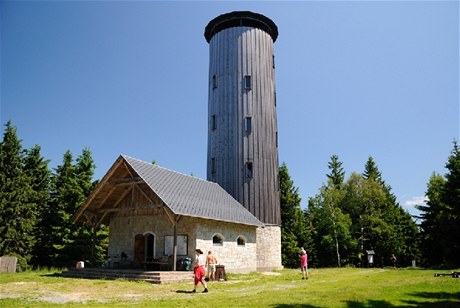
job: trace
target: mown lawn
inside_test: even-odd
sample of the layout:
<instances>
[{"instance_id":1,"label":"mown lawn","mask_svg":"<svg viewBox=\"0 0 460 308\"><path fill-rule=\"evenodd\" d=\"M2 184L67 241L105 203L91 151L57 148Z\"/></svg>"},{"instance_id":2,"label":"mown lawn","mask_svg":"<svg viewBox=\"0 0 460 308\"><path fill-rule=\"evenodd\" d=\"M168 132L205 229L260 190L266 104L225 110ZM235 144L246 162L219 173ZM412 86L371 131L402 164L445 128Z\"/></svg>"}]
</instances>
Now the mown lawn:
<instances>
[{"instance_id":1,"label":"mown lawn","mask_svg":"<svg viewBox=\"0 0 460 308\"><path fill-rule=\"evenodd\" d=\"M256 273L244 275L229 274L229 280L225 282L209 282L210 293L202 294L200 286L196 294L189 293L193 287L192 277L190 282L156 285L145 282L118 280L94 280L65 278L60 276L58 271L42 271L10 274L0 273L0 307L45 307L61 305L76 307L80 306L93 307L122 306L153 307L293 307L460 307L460 279L449 277L434 277L437 272L450 273L450 271L438 271L415 269L364 269L343 268L339 269L312 269L308 280L302 280L300 270L287 269L269 273Z\"/></svg>"}]
</instances>

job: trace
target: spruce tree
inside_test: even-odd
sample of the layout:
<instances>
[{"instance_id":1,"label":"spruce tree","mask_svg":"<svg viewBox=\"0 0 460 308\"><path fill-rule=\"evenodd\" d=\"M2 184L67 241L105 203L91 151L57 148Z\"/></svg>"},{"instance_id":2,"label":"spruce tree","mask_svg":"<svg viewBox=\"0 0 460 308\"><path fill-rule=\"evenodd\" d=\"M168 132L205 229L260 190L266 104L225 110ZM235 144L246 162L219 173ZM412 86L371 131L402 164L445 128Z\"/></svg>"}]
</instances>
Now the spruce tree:
<instances>
[{"instance_id":1,"label":"spruce tree","mask_svg":"<svg viewBox=\"0 0 460 308\"><path fill-rule=\"evenodd\" d=\"M35 242L35 235L34 235L37 213L36 205L34 202L34 194L24 169L24 163L23 152L21 142L17 136L17 129L13 125L11 121L7 121L3 139L0 145L0 251L0 255L13 255L18 257L18 270L22 270L26 269L32 256L32 248Z\"/></svg>"},{"instance_id":2,"label":"spruce tree","mask_svg":"<svg viewBox=\"0 0 460 308\"><path fill-rule=\"evenodd\" d=\"M446 180L442 197L442 201L446 208L446 216L445 225L448 244L446 248L447 252L446 253L447 262L456 265L460 265L460 149L456 141L454 141L454 147L445 166L448 171L445 176Z\"/></svg>"},{"instance_id":3,"label":"spruce tree","mask_svg":"<svg viewBox=\"0 0 460 308\"><path fill-rule=\"evenodd\" d=\"M456 141L454 141L454 147L445 166L448 170L444 177L434 172L428 181L426 194L427 200L425 205L418 205L417 208L421 213L418 218L420 218L421 236L423 254L426 265L431 266L442 264L452 266L458 266L460 263L460 203L460 150Z\"/></svg>"},{"instance_id":4,"label":"spruce tree","mask_svg":"<svg viewBox=\"0 0 460 308\"><path fill-rule=\"evenodd\" d=\"M74 164L72 153L68 151L64 154L63 163L56 168L52 181L52 188L49 219L51 223L53 230L47 241L52 244L52 253L51 258L54 265L62 267L71 266L77 261L81 260L93 265L100 263L106 258L105 253L107 242L107 229L103 225L101 229L95 230L93 224L84 224L80 222L72 223L72 217L90 194L95 185L92 181L95 166L90 150L85 148Z\"/></svg>"},{"instance_id":5,"label":"spruce tree","mask_svg":"<svg viewBox=\"0 0 460 308\"><path fill-rule=\"evenodd\" d=\"M341 188L343 184L345 176L345 172L342 166L342 162L339 159L338 155L331 155L331 160L328 164L328 168L330 169L330 174L327 174L328 180L329 181L331 181L332 185L337 188Z\"/></svg>"},{"instance_id":6,"label":"spruce tree","mask_svg":"<svg viewBox=\"0 0 460 308\"><path fill-rule=\"evenodd\" d=\"M75 229L75 241L73 246L74 252L91 265L96 265L101 263L107 258L106 253L108 242L108 229L103 225L96 227L95 221L84 224L80 222L76 222L72 225ZM97 182L92 181L95 167L91 152L88 148L84 148L80 156L76 160L76 175L84 197L79 206L74 209L73 212L74 214L78 208L90 194L95 187Z\"/></svg>"},{"instance_id":7,"label":"spruce tree","mask_svg":"<svg viewBox=\"0 0 460 308\"><path fill-rule=\"evenodd\" d=\"M279 170L280 186L281 221L281 232L282 262L285 267L298 267L300 248L304 247L307 251L311 253L312 246L310 248L311 238L308 226L306 223L301 207L301 199L299 195L298 188L295 187L293 181L290 176L286 165L284 162Z\"/></svg>"},{"instance_id":8,"label":"spruce tree","mask_svg":"<svg viewBox=\"0 0 460 308\"><path fill-rule=\"evenodd\" d=\"M372 156L369 156L367 162L366 160L365 168L363 174L364 179L373 180L380 183L383 183L382 177L377 165L374 160Z\"/></svg>"},{"instance_id":9,"label":"spruce tree","mask_svg":"<svg viewBox=\"0 0 460 308\"><path fill-rule=\"evenodd\" d=\"M52 231L48 240L52 246L51 252L51 259L54 266L63 267L71 266L76 261L80 260L79 256L74 254L72 247L74 240L73 228L71 222L71 218L77 206L82 202L83 198L81 189L78 184L78 180L76 176L75 169L71 152L67 151L64 155L62 164L57 166L52 177L52 184L49 219L51 220Z\"/></svg>"},{"instance_id":10,"label":"spruce tree","mask_svg":"<svg viewBox=\"0 0 460 308\"><path fill-rule=\"evenodd\" d=\"M24 171L28 179L32 191L31 200L35 206L37 214L35 234L36 238L33 248L32 263L34 267L45 266L50 266L48 252L50 248L44 240L51 231L51 227L48 220L46 219L49 209L49 199L50 181L51 173L48 167L49 161L44 159L41 155L41 147L37 145L28 150L27 149L24 164Z\"/></svg>"}]
</instances>

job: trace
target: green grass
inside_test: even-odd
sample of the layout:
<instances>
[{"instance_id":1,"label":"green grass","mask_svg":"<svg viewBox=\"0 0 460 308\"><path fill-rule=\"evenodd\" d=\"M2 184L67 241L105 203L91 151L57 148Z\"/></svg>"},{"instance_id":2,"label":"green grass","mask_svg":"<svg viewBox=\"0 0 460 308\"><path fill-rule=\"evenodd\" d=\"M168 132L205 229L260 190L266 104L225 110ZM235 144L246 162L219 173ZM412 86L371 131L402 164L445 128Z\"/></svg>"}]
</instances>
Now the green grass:
<instances>
[{"instance_id":1,"label":"green grass","mask_svg":"<svg viewBox=\"0 0 460 308\"><path fill-rule=\"evenodd\" d=\"M300 270L292 270L288 269L271 273L255 273L244 275L230 274L227 282L208 282L209 293L189 294L193 287L192 277L190 282L156 285L145 282L139 282L120 280L97 280L61 278L58 272L44 271L9 274L0 273L0 307L24 307L83 306L96 307L119 306L156 307L276 307L280 308L289 307L454 307L460 307L460 279L449 277L434 277L435 273L440 271L413 269L364 269L342 268L340 269L312 269L308 280L302 280ZM203 289L199 285L198 292Z\"/></svg>"}]
</instances>

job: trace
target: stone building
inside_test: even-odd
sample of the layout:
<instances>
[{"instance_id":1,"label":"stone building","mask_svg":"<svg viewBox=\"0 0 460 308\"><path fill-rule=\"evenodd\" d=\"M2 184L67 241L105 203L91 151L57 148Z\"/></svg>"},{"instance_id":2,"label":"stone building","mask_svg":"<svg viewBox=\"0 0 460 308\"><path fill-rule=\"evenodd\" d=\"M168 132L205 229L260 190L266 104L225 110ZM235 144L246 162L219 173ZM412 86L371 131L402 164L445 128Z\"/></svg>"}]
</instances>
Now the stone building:
<instances>
[{"instance_id":1,"label":"stone building","mask_svg":"<svg viewBox=\"0 0 460 308\"><path fill-rule=\"evenodd\" d=\"M115 162L91 195L74 216L74 220L82 220L96 227L101 224L110 226L108 256L116 262L124 262L135 268L142 268L147 265L168 263L167 269L173 269L180 259L193 256L196 246L205 251L212 250L218 258L219 264L225 265L227 270L233 272L248 272L278 268L278 255L272 251L267 257L257 258L257 246L268 248L271 237L278 238L280 234L268 234L262 232L264 225L217 184L163 168L156 165L121 155ZM263 238L258 234L263 233Z\"/></svg>"}]
</instances>

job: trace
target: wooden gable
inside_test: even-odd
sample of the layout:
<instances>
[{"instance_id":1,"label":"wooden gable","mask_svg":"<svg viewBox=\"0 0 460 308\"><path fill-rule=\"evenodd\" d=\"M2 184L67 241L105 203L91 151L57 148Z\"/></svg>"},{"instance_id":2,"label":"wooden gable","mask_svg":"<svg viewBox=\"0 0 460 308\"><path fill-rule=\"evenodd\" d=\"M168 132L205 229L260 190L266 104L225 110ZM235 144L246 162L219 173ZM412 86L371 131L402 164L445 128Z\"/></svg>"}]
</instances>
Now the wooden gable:
<instances>
[{"instance_id":1,"label":"wooden gable","mask_svg":"<svg viewBox=\"0 0 460 308\"><path fill-rule=\"evenodd\" d=\"M129 164L120 156L97 186L90 196L74 215L73 221L80 221L91 224L95 226L102 224L108 225L112 217L121 216L128 216L153 215L164 207L164 203L151 189L135 172Z\"/></svg>"}]
</instances>

